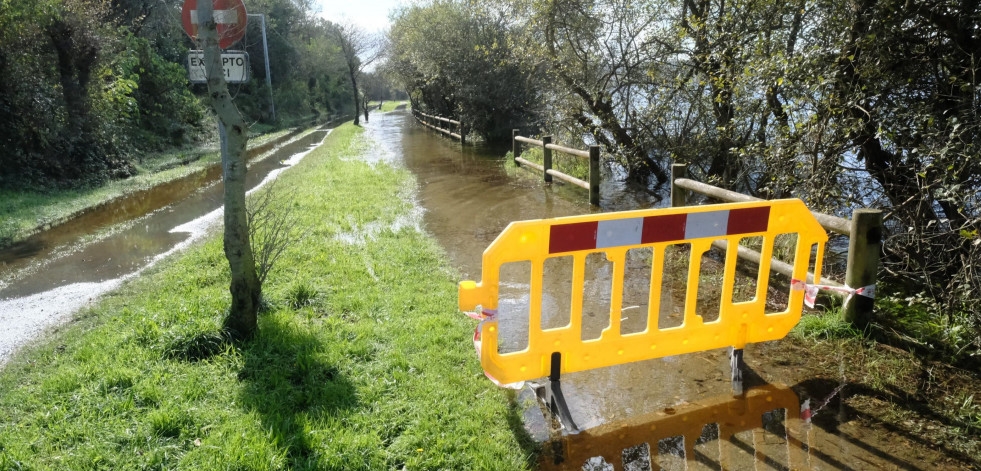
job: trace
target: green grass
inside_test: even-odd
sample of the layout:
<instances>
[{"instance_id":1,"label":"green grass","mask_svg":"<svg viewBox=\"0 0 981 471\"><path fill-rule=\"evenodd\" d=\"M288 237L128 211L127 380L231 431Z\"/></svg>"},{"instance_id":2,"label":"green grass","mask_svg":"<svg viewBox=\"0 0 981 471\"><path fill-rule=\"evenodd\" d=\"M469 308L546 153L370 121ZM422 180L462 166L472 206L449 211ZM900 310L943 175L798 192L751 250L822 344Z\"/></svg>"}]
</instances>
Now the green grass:
<instances>
[{"instance_id":1,"label":"green grass","mask_svg":"<svg viewBox=\"0 0 981 471\"><path fill-rule=\"evenodd\" d=\"M457 312L455 276L446 266L444 253L430 237L411 228L379 231L366 242L353 244L338 236L408 217L415 183L409 172L382 164L372 166L353 157L367 152L360 129L348 124L332 132L327 143L281 177L277 187L296 189L295 214L304 238L284 254L264 287L266 310L261 315L258 337L243 344L229 344L219 330L228 302L228 274L218 234L151 269L78 316L75 322L36 345L20 352L0 374L0 469L404 469L524 469L534 462L534 447L520 429L520 415L507 395L484 378L472 349L472 322Z\"/></svg>"},{"instance_id":2,"label":"green grass","mask_svg":"<svg viewBox=\"0 0 981 471\"><path fill-rule=\"evenodd\" d=\"M395 101L391 100L382 102L382 108L378 111L383 112L387 112L395 110L398 106L403 105L408 106L408 101ZM376 106L380 103L377 101L373 101L369 103L369 106Z\"/></svg>"},{"instance_id":3,"label":"green grass","mask_svg":"<svg viewBox=\"0 0 981 471\"><path fill-rule=\"evenodd\" d=\"M827 312L810 314L806 313L801 317L800 321L793 329L790 334L793 337L800 339L810 339L814 340L823 339L841 339L858 338L862 336L862 332L843 319L839 309L827 311Z\"/></svg>"},{"instance_id":4,"label":"green grass","mask_svg":"<svg viewBox=\"0 0 981 471\"><path fill-rule=\"evenodd\" d=\"M79 189L42 189L37 191L0 189L0 249L21 240L38 231L65 221L84 211L125 195L198 172L221 161L218 148L186 149L148 155L135 161L138 174L128 179L112 181L104 185ZM258 145L286 135L290 130L282 130L255 137L249 145Z\"/></svg>"}]
</instances>

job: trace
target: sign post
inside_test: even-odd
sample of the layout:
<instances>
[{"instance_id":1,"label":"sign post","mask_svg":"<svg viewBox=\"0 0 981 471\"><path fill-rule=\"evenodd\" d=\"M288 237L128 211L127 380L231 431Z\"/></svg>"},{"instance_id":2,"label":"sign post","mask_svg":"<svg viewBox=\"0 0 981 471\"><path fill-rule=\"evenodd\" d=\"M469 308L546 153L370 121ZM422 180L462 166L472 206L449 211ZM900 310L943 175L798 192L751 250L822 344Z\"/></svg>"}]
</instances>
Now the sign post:
<instances>
[{"instance_id":1,"label":"sign post","mask_svg":"<svg viewBox=\"0 0 981 471\"><path fill-rule=\"evenodd\" d=\"M224 50L241 40L245 35L248 17L244 3L240 0L203 0L211 2L213 7L212 16L216 24L220 49ZM248 81L250 69L248 59L248 54L244 51L230 51L222 54L223 77L226 83L244 83ZM182 23L185 31L193 41L197 42L200 20L198 12L198 0L185 0L182 9ZM189 51L188 60L189 79L193 83L207 83L208 78L205 66L204 51ZM223 163L228 160L227 149L227 137L224 124L219 118L218 123Z\"/></svg>"}]
</instances>

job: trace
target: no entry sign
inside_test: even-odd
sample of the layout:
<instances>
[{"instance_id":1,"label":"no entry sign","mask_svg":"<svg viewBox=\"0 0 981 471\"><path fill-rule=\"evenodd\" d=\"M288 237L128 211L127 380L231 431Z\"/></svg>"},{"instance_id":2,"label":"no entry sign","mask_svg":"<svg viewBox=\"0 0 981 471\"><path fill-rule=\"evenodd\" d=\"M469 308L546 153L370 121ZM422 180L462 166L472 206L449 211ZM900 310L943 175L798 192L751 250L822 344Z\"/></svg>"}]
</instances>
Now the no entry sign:
<instances>
[{"instance_id":1,"label":"no entry sign","mask_svg":"<svg viewBox=\"0 0 981 471\"><path fill-rule=\"evenodd\" d=\"M225 49L242 39L246 31L247 15L245 6L241 0L211 0L213 5L213 12L219 38L219 48ZM185 31L193 40L197 39L199 20L197 5L199 0L185 0L182 11L182 20Z\"/></svg>"}]
</instances>

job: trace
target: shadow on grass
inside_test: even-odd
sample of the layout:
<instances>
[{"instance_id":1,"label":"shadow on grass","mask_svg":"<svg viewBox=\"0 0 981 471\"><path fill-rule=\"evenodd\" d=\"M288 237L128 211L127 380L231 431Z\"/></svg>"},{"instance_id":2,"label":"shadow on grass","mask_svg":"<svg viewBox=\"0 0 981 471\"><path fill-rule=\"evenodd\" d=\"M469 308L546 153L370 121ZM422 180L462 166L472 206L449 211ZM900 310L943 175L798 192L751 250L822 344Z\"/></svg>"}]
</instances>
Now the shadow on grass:
<instances>
[{"instance_id":1,"label":"shadow on grass","mask_svg":"<svg viewBox=\"0 0 981 471\"><path fill-rule=\"evenodd\" d=\"M355 388L337 369L324 360L322 341L310 334L280 321L272 321L263 323L257 336L242 346L241 350L245 363L238 376L244 385L241 400L243 407L259 415L264 429L271 434L270 441L280 448L291 469L319 469L325 467L315 450L309 424L323 423L323 419L339 411L357 406Z\"/></svg>"},{"instance_id":2,"label":"shadow on grass","mask_svg":"<svg viewBox=\"0 0 981 471\"><path fill-rule=\"evenodd\" d=\"M517 394L512 390L507 390L508 406L508 410L506 419L509 428L515 436L516 440L527 458L526 463L528 469L535 469L539 460L539 456L541 452L541 446L528 432L525 427L523 414L525 405L521 404Z\"/></svg>"}]
</instances>

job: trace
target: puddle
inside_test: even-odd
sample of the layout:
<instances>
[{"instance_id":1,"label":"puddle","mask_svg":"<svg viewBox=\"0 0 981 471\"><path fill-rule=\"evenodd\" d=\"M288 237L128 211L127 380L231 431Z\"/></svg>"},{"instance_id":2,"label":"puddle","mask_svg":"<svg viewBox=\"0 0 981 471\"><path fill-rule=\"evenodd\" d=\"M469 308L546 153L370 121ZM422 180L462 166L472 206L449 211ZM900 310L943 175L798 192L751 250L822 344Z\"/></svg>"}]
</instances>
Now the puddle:
<instances>
[{"instance_id":1,"label":"puddle","mask_svg":"<svg viewBox=\"0 0 981 471\"><path fill-rule=\"evenodd\" d=\"M162 188L159 194L151 193L141 196L152 201L144 207L162 206L127 222L113 226L95 238L76 235L79 225L75 223L57 227L44 236L46 241L68 241L20 258L9 258L6 264L0 266L0 278L4 282L0 291L0 365L18 347L29 341L45 329L68 319L72 313L172 253L181 250L200 238L221 222L223 185L216 181L194 190L181 199L174 194L170 185ZM330 131L324 127L301 135L296 139L271 151L269 155L249 167L247 186L251 192L274 179L284 170L295 164L323 141ZM102 220L115 220L118 216L105 216ZM65 229L65 235L55 232ZM133 205L121 204L127 209Z\"/></svg>"}]
</instances>

